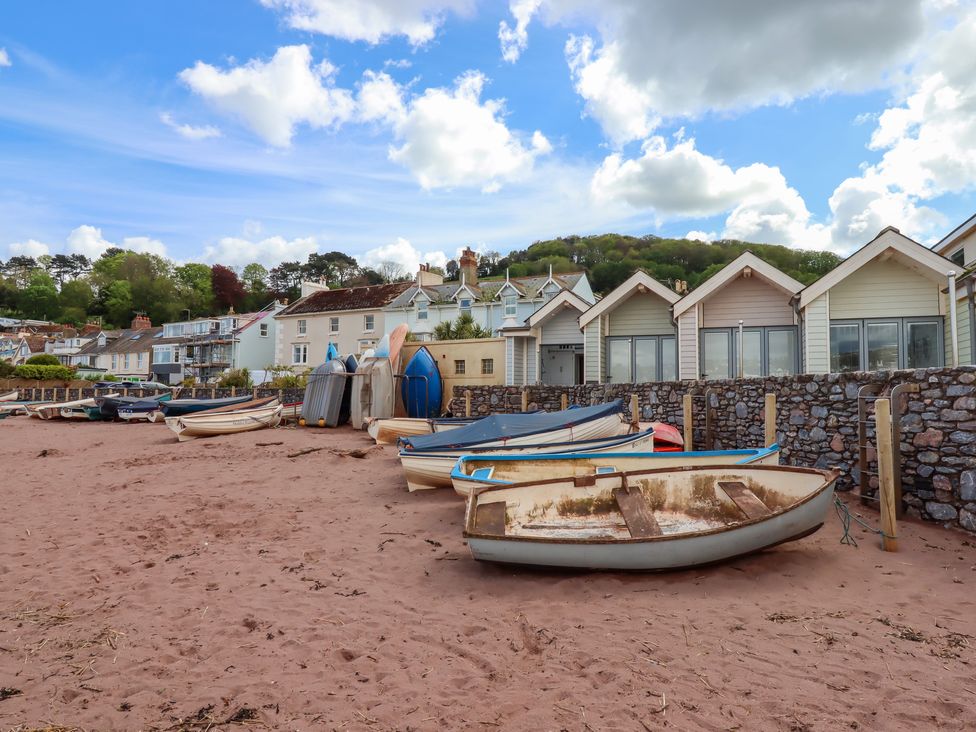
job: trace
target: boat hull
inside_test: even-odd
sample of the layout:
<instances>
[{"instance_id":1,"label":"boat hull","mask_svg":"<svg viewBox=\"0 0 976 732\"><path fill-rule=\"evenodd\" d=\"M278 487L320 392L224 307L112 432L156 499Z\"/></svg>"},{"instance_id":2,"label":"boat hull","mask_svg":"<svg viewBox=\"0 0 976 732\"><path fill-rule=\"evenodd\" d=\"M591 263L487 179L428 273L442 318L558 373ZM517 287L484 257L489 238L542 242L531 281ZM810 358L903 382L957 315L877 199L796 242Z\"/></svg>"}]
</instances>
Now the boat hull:
<instances>
[{"instance_id":1,"label":"boat hull","mask_svg":"<svg viewBox=\"0 0 976 732\"><path fill-rule=\"evenodd\" d=\"M237 405L252 400L251 394L239 396L214 399L179 399L171 400L161 405L161 410L165 416L170 417L181 416L228 406Z\"/></svg>"},{"instance_id":2,"label":"boat hull","mask_svg":"<svg viewBox=\"0 0 976 732\"><path fill-rule=\"evenodd\" d=\"M420 347L406 366L401 384L401 396L408 418L433 418L439 415L442 399L442 381L436 361L426 347Z\"/></svg>"},{"instance_id":3,"label":"boat hull","mask_svg":"<svg viewBox=\"0 0 976 732\"><path fill-rule=\"evenodd\" d=\"M478 455L486 458L496 454L501 455L521 454L528 455L581 452L593 453L607 451L618 452L646 452L652 445L653 433L649 431L630 435L608 437L581 442L548 444L526 445L519 447L465 448L460 450L431 453L402 450L399 455L409 491L449 488L453 486L451 474L457 459L464 455Z\"/></svg>"},{"instance_id":4,"label":"boat hull","mask_svg":"<svg viewBox=\"0 0 976 732\"><path fill-rule=\"evenodd\" d=\"M181 443L197 438L245 432L277 426L281 419L282 405L276 404L263 407L235 412L230 411L209 415L187 416L166 419L166 423L176 434Z\"/></svg>"},{"instance_id":5,"label":"boat hull","mask_svg":"<svg viewBox=\"0 0 976 732\"><path fill-rule=\"evenodd\" d=\"M18 390L14 390L0 396L0 402L7 402L16 401L18 396Z\"/></svg>"}]
</instances>

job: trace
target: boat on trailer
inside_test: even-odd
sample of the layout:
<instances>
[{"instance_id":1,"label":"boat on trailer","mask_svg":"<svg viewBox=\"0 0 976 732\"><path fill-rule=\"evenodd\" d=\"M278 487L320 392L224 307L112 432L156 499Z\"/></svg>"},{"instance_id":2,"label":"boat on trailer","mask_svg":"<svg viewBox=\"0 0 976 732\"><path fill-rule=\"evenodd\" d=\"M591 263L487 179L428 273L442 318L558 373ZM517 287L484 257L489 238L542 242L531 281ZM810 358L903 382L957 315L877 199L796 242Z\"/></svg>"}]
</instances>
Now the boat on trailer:
<instances>
[{"instance_id":1,"label":"boat on trailer","mask_svg":"<svg viewBox=\"0 0 976 732\"><path fill-rule=\"evenodd\" d=\"M832 501L837 472L797 467L724 465L621 472L558 478L508 486L477 487L468 497L463 535L475 559L501 563L584 569L662 571L716 563L809 536L822 526Z\"/></svg>"},{"instance_id":2,"label":"boat on trailer","mask_svg":"<svg viewBox=\"0 0 976 732\"><path fill-rule=\"evenodd\" d=\"M629 451L645 453L653 448L653 429L626 435L617 435L568 443L552 443L521 445L510 447L498 446L465 448L441 453L401 450L399 455L409 490L412 491L452 487L452 470L460 457L470 455L490 460L497 456L510 455L536 456L550 453L561 454L577 452L586 453L612 452L617 453Z\"/></svg>"},{"instance_id":3,"label":"boat on trailer","mask_svg":"<svg viewBox=\"0 0 976 732\"><path fill-rule=\"evenodd\" d=\"M675 452L632 452L564 453L537 455L466 455L459 457L451 471L451 479L455 492L465 497L475 489L497 485L518 485L559 477L583 477L609 473L692 466L737 464L742 465L779 465L780 449L778 443L765 448L730 450Z\"/></svg>"}]
</instances>

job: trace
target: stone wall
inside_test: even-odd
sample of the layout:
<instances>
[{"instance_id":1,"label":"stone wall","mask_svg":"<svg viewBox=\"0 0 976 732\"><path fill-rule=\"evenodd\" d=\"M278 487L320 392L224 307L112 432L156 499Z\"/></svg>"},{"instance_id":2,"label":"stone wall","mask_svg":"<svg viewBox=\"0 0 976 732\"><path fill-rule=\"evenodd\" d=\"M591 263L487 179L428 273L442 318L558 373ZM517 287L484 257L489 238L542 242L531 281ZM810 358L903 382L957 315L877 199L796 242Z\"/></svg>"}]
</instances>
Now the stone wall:
<instances>
[{"instance_id":1,"label":"stone wall","mask_svg":"<svg viewBox=\"0 0 976 732\"><path fill-rule=\"evenodd\" d=\"M628 413L631 394L638 394L642 420L662 421L683 428L682 397L687 393L694 395L694 448L699 449L761 446L764 438L764 399L767 392L777 396L777 436L785 465L836 467L843 472L837 487L846 491L859 484L858 413L858 390L867 383L888 387L904 383L917 385L917 392L902 396L901 439L901 478L907 514L976 531L976 367L776 377L702 382L693 381L634 384L591 384L565 387L527 386L529 409L559 410L563 393L570 404L587 405L623 397ZM466 390L471 390L473 414L520 411L523 387L461 387L455 387L450 409L456 415L464 414ZM712 445L706 445L706 402L712 410ZM873 441L873 430L869 427L869 442ZM876 488L876 478L871 478L871 487Z\"/></svg>"}]
</instances>

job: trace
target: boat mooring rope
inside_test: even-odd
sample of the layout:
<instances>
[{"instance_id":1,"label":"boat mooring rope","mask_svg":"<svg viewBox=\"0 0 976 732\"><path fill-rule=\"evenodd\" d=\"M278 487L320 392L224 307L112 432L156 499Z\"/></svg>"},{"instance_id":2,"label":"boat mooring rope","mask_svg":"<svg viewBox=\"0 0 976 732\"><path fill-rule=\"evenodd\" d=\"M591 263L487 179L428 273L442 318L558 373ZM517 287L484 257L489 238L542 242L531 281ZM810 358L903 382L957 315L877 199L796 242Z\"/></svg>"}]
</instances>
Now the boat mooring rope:
<instances>
[{"instance_id":1,"label":"boat mooring rope","mask_svg":"<svg viewBox=\"0 0 976 732\"><path fill-rule=\"evenodd\" d=\"M851 513L849 507L844 503L835 495L834 498L834 504L836 512L842 523L843 533L839 543L847 544L856 547L858 546L857 540L850 534L850 527L852 521L856 522L870 532L877 534L883 538L894 539L897 537L887 536L882 529L876 528L870 525L863 520Z\"/></svg>"}]
</instances>

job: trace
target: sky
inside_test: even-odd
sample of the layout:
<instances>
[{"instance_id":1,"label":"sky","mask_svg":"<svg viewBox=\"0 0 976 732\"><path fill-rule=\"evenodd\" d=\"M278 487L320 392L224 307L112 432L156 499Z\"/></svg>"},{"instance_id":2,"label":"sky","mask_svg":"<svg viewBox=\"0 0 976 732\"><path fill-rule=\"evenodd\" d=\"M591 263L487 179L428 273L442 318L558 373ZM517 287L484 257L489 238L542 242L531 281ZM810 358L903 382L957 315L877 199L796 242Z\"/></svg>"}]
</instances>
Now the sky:
<instances>
[{"instance_id":1,"label":"sky","mask_svg":"<svg viewBox=\"0 0 976 732\"><path fill-rule=\"evenodd\" d=\"M0 4L0 257L79 252L95 258L109 246L231 266L305 259L310 252L343 251L370 265L391 259L413 272L420 261L441 265L464 247L504 252L555 236L611 232L708 239L732 238L849 254L889 224L923 243L934 243L976 211L976 8L971 0L821 0L786 4L778 0L601 0L210 0L35 2Z\"/></svg>"}]
</instances>

